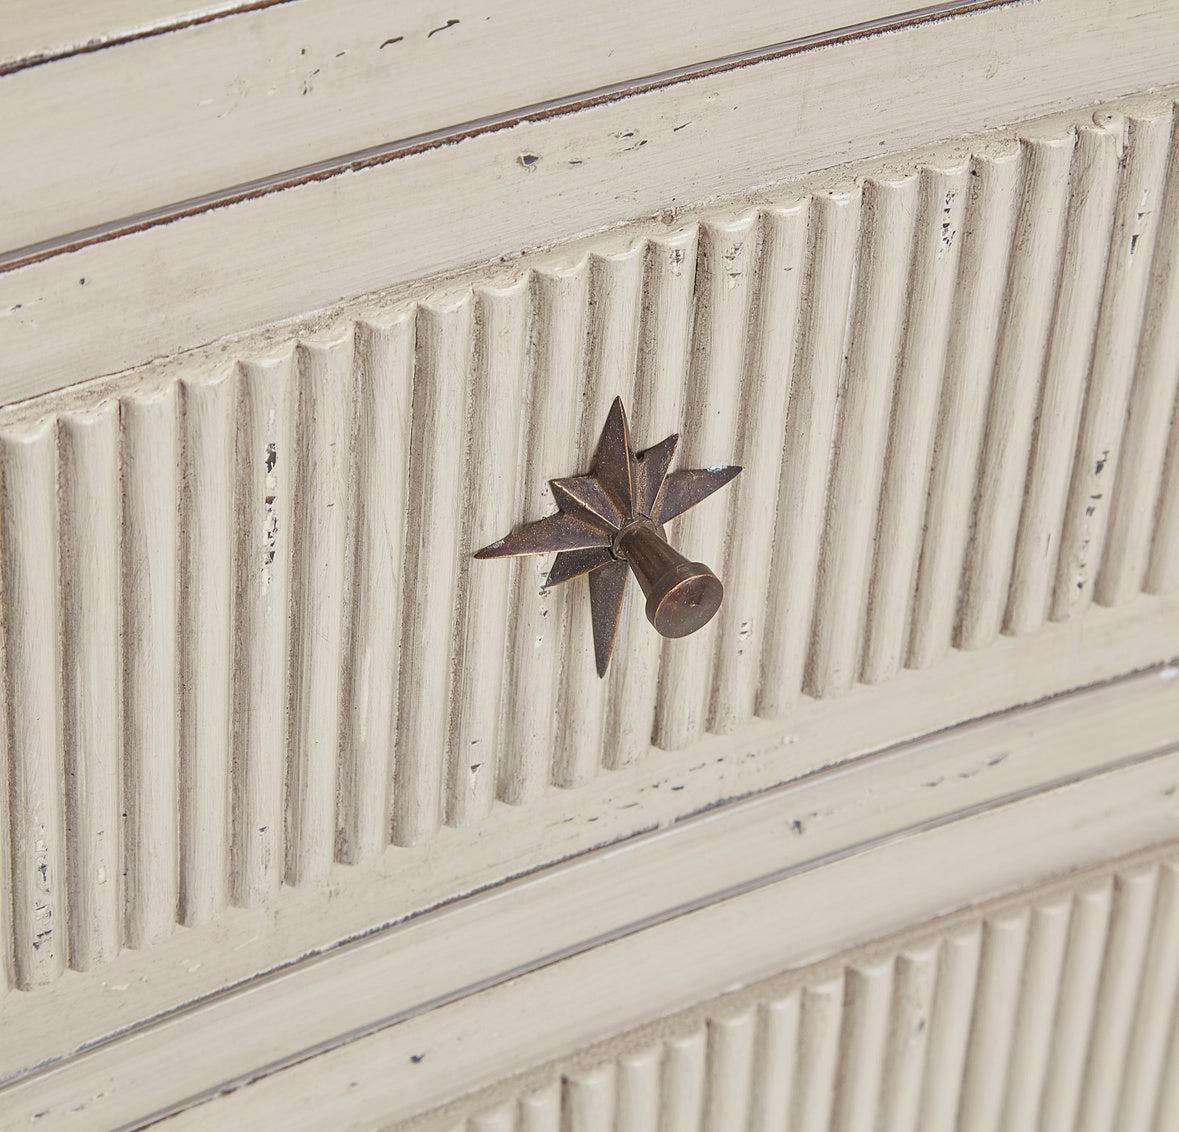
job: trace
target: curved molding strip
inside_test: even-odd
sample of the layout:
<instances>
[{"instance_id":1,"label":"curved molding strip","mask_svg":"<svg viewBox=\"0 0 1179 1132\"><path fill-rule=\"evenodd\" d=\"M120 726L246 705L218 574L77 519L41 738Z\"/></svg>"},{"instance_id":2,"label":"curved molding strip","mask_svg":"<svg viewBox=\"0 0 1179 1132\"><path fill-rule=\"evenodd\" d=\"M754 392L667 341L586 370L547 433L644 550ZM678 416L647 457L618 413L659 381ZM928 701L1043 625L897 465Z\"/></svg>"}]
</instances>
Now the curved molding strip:
<instances>
[{"instance_id":1,"label":"curved molding strip","mask_svg":"<svg viewBox=\"0 0 1179 1132\"><path fill-rule=\"evenodd\" d=\"M668 1129L936 1129L1109 1127L1115 1118L1125 1127L1165 1130L1179 1121L1179 860L1168 858L1093 875L966 916L769 981L617 1039L432 1115L396 1126L413 1132L657 1132Z\"/></svg>"},{"instance_id":2,"label":"curved molding strip","mask_svg":"<svg viewBox=\"0 0 1179 1132\"><path fill-rule=\"evenodd\" d=\"M534 872L208 998L107 1036L0 1090L0 1128L24 1128L36 1113L57 1130L149 1126L173 1113L184 1127L245 1127L264 1120L319 1126L384 1126L699 1001L993 898L1173 841L1179 809L1179 756L1174 727L1178 669L1165 667L973 723L678 821L674 825ZM48 1032L77 1031L97 1003L80 984L71 996L12 995L5 1020L27 1049ZM199 958L221 963L233 939L223 938L202 953L191 940L179 964L159 954L146 976L173 978Z\"/></svg>"},{"instance_id":3,"label":"curved molding strip","mask_svg":"<svg viewBox=\"0 0 1179 1132\"><path fill-rule=\"evenodd\" d=\"M97 972L125 947L150 952L184 926L213 932L232 907L274 915L305 893L323 901L360 866L398 875L416 845L448 880L437 900L507 876L516 860L483 832L552 807L579 813L578 794L609 773L664 774L670 750L683 768L717 757L692 795L699 807L780 781L864 749L1167 658L1174 649L1179 558L1179 466L1175 420L1179 160L1169 102L1128 116L1102 114L1075 129L1037 129L973 153L711 216L705 221L494 281L474 277L426 300L377 302L293 340L286 330L0 411L0 595L4 627L4 957L2 982L24 989L55 983L67 968ZM569 473L568 451L589 446L613 396L633 403L636 441L682 431L694 466L732 459L758 472L689 515L676 535L686 554L721 565L730 590L721 617L690 641L659 643L629 609L609 680L596 677L583 591L543 591L546 562L473 572L469 553L516 523L552 511L548 477ZM322 915L306 946L323 946L389 918L388 906L363 924ZM840 723L856 684L882 685L869 724ZM898 723L886 682L908 679L905 704L941 700ZM634 834L650 811L633 795L609 836ZM795 728L822 719L826 740L792 750ZM554 834L522 868L574 850ZM474 868L448 838L481 845Z\"/></svg>"}]
</instances>

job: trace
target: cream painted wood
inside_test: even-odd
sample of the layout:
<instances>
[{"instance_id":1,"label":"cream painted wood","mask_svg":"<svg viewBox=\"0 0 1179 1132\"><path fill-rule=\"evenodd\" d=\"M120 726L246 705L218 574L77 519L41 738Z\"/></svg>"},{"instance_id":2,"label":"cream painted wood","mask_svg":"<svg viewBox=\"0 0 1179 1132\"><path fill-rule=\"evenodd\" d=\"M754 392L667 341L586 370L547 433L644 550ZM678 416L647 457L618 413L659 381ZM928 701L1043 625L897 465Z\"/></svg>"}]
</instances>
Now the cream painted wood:
<instances>
[{"instance_id":1,"label":"cream painted wood","mask_svg":"<svg viewBox=\"0 0 1179 1132\"><path fill-rule=\"evenodd\" d=\"M7 363L2 398L24 397L333 304L346 298L674 210L837 166L1179 81L1176 12L1166 0L1126 0L1113 16L1105 0L1042 0L1034 6L1015 4L763 62L595 103L573 114L546 117L396 157L381 163L147 225L123 238L103 238L29 261L11 261L0 275L0 346ZM977 43L985 42L994 65L979 67ZM439 230L436 202L448 200L448 223Z\"/></svg>"},{"instance_id":2,"label":"cream painted wood","mask_svg":"<svg viewBox=\"0 0 1179 1132\"><path fill-rule=\"evenodd\" d=\"M1171 659L1179 634L1175 595L1138 594L1020 636L993 634L1020 578L1051 579L1041 542L1018 538L1023 471L1050 452L1051 493L1036 495L1035 527L1064 530L1074 430L1033 407L1060 381L1052 343L1126 305L1122 269L1105 268L1106 288L1056 292L1086 224L1114 234L1147 164L1166 168L1171 106L1151 100L1120 118L1041 124L963 155L798 188L790 199L718 210L667 235L633 231L408 297L395 295L3 409L6 649L11 917L4 980L23 990L53 982L68 967L94 976L36 1000L41 1023L2 1055L0 1069L13 1074L112 1030L474 888L939 727ZM471 547L551 505L547 480L584 462L610 397L632 389L639 444L680 429L692 457L709 464L738 453L760 469L676 534L685 550L723 566L732 605L704 635L661 645L633 603L609 680L592 672L584 591L540 592L546 563L472 564ZM1154 348L1171 302L1170 238L1160 241L1137 286L1143 361L1133 387L1156 390ZM1137 587L1168 581L1170 473L1133 478L1147 498L1115 494L1115 506L1158 517L1153 566ZM968 642L954 631L973 608L986 632ZM143 985L155 964L182 964L183 972ZM1061 394L1079 413L1088 378ZM119 705L124 728L111 749L111 705Z\"/></svg>"},{"instance_id":3,"label":"cream painted wood","mask_svg":"<svg viewBox=\"0 0 1179 1132\"><path fill-rule=\"evenodd\" d=\"M1178 683L1169 668L992 719L681 822L658 834L606 849L419 918L127 1034L0 1092L0 1111L11 1111L14 1125L29 1105L86 1106L72 1117L81 1126L120 1124L290 1064L299 1075L309 1052L333 1050L331 1062L364 1056L364 1046L418 1039L429 1054L415 1061L390 1057L359 1094L346 1087L344 1098L401 1095L399 1114L426 1106L438 1088L451 1094L473 1086L471 1065L505 1073L521 1068L524 1047L545 1059L574 1031L587 1040L783 965L795 965L877 932L889 931L1052 873L1153 844L1175 830L1177 755L1172 744ZM972 1040L976 1061L984 1048L1005 1048L1016 1019L1003 1013ZM864 1058L873 1057L876 1010L865 1007ZM547 1011L532 1000L547 985L565 988ZM490 1025L501 1035L495 1044L462 1040ZM436 1017L458 1049L441 1049L431 1027ZM521 1009L487 1005L514 993L521 996ZM995 989L997 1011L1011 1008L1004 983ZM11 1016L28 1036L32 1010ZM846 1118L856 1124L869 1101L865 1095ZM1141 723L1133 734L1124 724L1128 712ZM1126 824L1123 807L1133 805L1136 821Z\"/></svg>"},{"instance_id":4,"label":"cream painted wood","mask_svg":"<svg viewBox=\"0 0 1179 1132\"><path fill-rule=\"evenodd\" d=\"M1150 115L1127 122L1115 119L1113 125L1126 130L1126 175L1121 179L1108 258L1101 316L1096 337L1084 412L1082 416L1058 570L1053 610L1056 617L1093 601L1096 580L1101 568L1112 495L1107 483L1109 473L1117 470L1120 437L1124 428L1128 398L1137 360L1146 291L1153 259L1138 253L1152 250L1162 221L1168 152L1172 142L1172 114L1159 118Z\"/></svg>"},{"instance_id":5,"label":"cream painted wood","mask_svg":"<svg viewBox=\"0 0 1179 1132\"><path fill-rule=\"evenodd\" d=\"M86 6L62 5L47 7L32 0L13 0L6 10L10 18L4 29L3 48L0 52L0 67L6 68L48 57L63 56L129 37L162 30L245 6L240 0L223 0L219 3L195 3L190 0L99 0Z\"/></svg>"},{"instance_id":6,"label":"cream painted wood","mask_svg":"<svg viewBox=\"0 0 1179 1132\"><path fill-rule=\"evenodd\" d=\"M640 1001L647 1018L699 1001L700 979L706 976L720 992L831 952L829 943L806 956L792 949L810 935L801 922L811 899L832 919L828 900L840 877L855 873L856 908L846 910L844 942L858 929L878 934L889 917L878 918L877 906L893 902L906 885L887 885L869 866L882 862L862 857L826 868L808 892L802 881L746 895L619 940L376 1032L212 1097L172 1118L172 1127L203 1128L263 1118L291 1122L292 1127L389 1127L411 1116L428 1097L443 1100L461 1089L460 1080L491 1085L522 1067L567 1055L626 1026ZM797 1126L824 1129L836 1113L847 1061L842 1043L845 988L822 983L802 1005L799 1063L791 1104ZM969 981L947 1028L966 1034L962 1064L968 1080L994 1036L979 1028L980 1016L1016 1016L1016 1005L1003 996L1021 997L1022 954L1016 943L990 930L980 942L980 969L962 971ZM921 838L925 867L912 877L925 896L938 887L942 913L953 906L953 893L977 882L979 870L946 849L951 835L942 829ZM942 1102L952 1128L965 1092L961 1075L927 1077L934 1100ZM1109 961L1098 966L1099 997L1133 981L1140 973L1125 966L1128 957L1108 950ZM1049 811L1030 806L1046 835L1039 849L1058 845ZM1115 890L1111 935L1123 931L1122 896L1125 880ZM1085 1079L1120 1085L1118 1076L1097 1078L1089 1042ZM1157 796L1174 775L1173 765L1166 779L1158 778L1135 797ZM1013 834L982 819L972 832L985 836ZM992 1090L1003 1103L1008 1069L1004 1066ZM917 866L917 845L890 851ZM470 1042L470 1034L495 1033L495 1043ZM865 886L875 883L888 889L868 898ZM1002 920L1022 922L1027 914L1004 912ZM1133 996L1124 1006L1132 1017L1139 1001ZM1083 1085L1079 1113L1090 1111ZM931 879L933 872L943 873L941 885Z\"/></svg>"},{"instance_id":7,"label":"cream painted wood","mask_svg":"<svg viewBox=\"0 0 1179 1132\"><path fill-rule=\"evenodd\" d=\"M970 0L919 5L897 0L832 0L820 6L801 0L770 6L750 0L724 5L660 2L629 11L613 3L550 3L542 17L524 0L494 4L455 0L443 9L420 0L391 8L377 0L350 0L327 7L307 2L184 5L162 0L147 5L46 6L18 2L7 6L0 38L0 157L9 204L0 220L0 250L12 250L275 177L320 164L332 167L385 150L411 148L442 132L460 135L493 123L503 128L545 104L582 105L592 97L617 96L626 85L704 71L733 55L779 54L827 32L826 43L873 31L875 21L905 26L924 8L928 19L989 4Z\"/></svg>"},{"instance_id":8,"label":"cream painted wood","mask_svg":"<svg viewBox=\"0 0 1179 1132\"><path fill-rule=\"evenodd\" d=\"M1108 910L1099 935L1112 941L1131 923L1147 922L1154 942L1176 944L1173 898L1179 866L1168 858L1088 875L935 925L751 987L580 1052L425 1117L395 1126L415 1132L482 1129L491 1112L506 1132L538 1126L524 1121L533 1099L561 1093L569 1120L540 1126L583 1132L603 1126L658 1132L670 1128L774 1129L888 1127L897 1080L879 1077L883 1060L894 1064L920 1030L930 1051L962 1047L973 1078L985 1063L988 1017L1024 1018L1041 1003L1048 1014L1065 1003L1068 989L1059 976L1075 961L1103 991L1136 974L1117 951L1091 955L1084 936L1067 934L1095 903ZM985 1095L989 1113L1003 1112L1003 1128L1051 1126L1057 1116L1042 1068L1031 1068L1020 1058L1018 1045L1001 1050ZM1142 1080L1139 1057L1150 1054L1150 1044L1133 1044L1103 1078L1111 1090L1132 1090L1130 1108L1120 1111L1117 1127L1164 1130L1170 1126L1160 1106L1167 1084L1158 1074ZM958 1090L958 1078L938 1075L931 1057L916 1080L924 1115L901 1126L929 1130L980 1126L980 1109ZM699 1052L691 1067L694 1089L690 1112L655 1104L622 1087L637 1057L654 1083L682 1075L680 1051L691 1043ZM1164 1001L1141 996L1127 1004L1136 1022L1176 1018L1174 994ZM1093 1053L1103 1031L1095 1015L1088 1026L1073 1033L1067 1046L1089 1056L1090 1080L1098 1079ZM925 988L917 1007L900 991L916 967L922 969ZM1083 1127L1100 1115L1072 1088L1068 1107L1081 1114ZM591 1113L573 1101L597 1095L606 1113ZM713 1122L717 1096L725 1099L727 1123ZM1012 1104L1020 1105L1027 1118L1017 1119ZM188 1127L210 1126L190 1118Z\"/></svg>"},{"instance_id":9,"label":"cream painted wood","mask_svg":"<svg viewBox=\"0 0 1179 1132\"><path fill-rule=\"evenodd\" d=\"M1179 418L1176 414L1177 18L1160 0L975 3L970 14L924 11L823 39L835 24L891 15L877 0L675 14L682 34L656 34L660 10L536 23L524 6L398 9L419 32L369 43L390 12L356 0L331 15L302 0L228 10L143 7L135 20L108 0L87 17L20 17L25 59L0 75L0 101L27 92L10 219L52 243L0 262L0 621L4 673L0 754L0 1127L425 1125L487 1129L1163 1129L1179 1105L1175 1048L1179 697ZM545 562L473 563L471 549L553 506L548 477L580 469L613 395L626 398L639 445L678 429L687 462L745 462L747 474L672 530L677 546L716 565L728 588L722 616L686 643L655 638L632 594L609 678L594 673L584 585L544 591ZM1038 891L942 924L930 920L1030 885ZM706 1001L786 969L772 991ZM83 138L59 159L59 106ZM520 68L513 53L528 32L543 58ZM388 66L393 51L449 78ZM235 101L200 106L203 83ZM1105 870L1044 889L1061 872Z\"/></svg>"},{"instance_id":10,"label":"cream painted wood","mask_svg":"<svg viewBox=\"0 0 1179 1132\"><path fill-rule=\"evenodd\" d=\"M787 730L768 724L704 743L690 756L653 753L627 771L603 776L576 792L552 789L529 808L497 806L484 824L440 831L438 842L392 852L362 868L335 867L327 891L285 888L271 906L225 909L202 931L180 931L148 950L123 952L104 967L83 978L77 972L31 994L9 994L3 1005L6 1028L0 1032L0 1069L7 1078L54 1057L66 1056L100 1036L248 980L257 973L397 921L414 912L571 855L683 819L735 793L762 790L782 781L784 765L800 776L853 754L866 755L902 738L940 730L969 713L1002 710L1025 698L1037 699L1088 679L1115 660L1127 670L1143 665L1148 645L1161 655L1174 650L1174 624L1149 602L1136 619L1103 617L1101 609L1063 631L1047 629L1034 647L1012 641L996 655L956 654L939 675L909 673L887 688L853 690L834 713L804 700ZM1171 712L1164 710L1160 727L1145 741L1166 743ZM888 785L885 777L875 795L863 795L872 805ZM969 799L973 777L959 785Z\"/></svg>"}]
</instances>

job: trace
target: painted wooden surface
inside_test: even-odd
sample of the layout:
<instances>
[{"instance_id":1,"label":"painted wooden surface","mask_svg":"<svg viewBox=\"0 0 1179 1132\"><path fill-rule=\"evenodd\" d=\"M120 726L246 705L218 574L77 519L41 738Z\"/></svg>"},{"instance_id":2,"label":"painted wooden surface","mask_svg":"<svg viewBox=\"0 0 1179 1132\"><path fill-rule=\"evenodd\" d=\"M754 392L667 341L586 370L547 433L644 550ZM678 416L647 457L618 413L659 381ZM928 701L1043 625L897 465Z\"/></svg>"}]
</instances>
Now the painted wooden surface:
<instances>
[{"instance_id":1,"label":"painted wooden surface","mask_svg":"<svg viewBox=\"0 0 1179 1132\"><path fill-rule=\"evenodd\" d=\"M333 1070L324 1105L306 1118L328 1126L336 1103L358 1118L381 1103L389 1115L409 1113L490 1079L731 986L1038 879L1171 837L1177 817L1174 711L1179 685L1170 667L994 718L686 820L664 831L573 860L380 933L124 1035L0 1092L0 1107L17 1127L32 1105L45 1108L66 1126L118 1125L225 1091L233 1096L226 1113L213 1101L205 1111L209 1125L259 1110L249 1080L291 1066L256 1094L273 1102L284 1075L302 1078L309 1053L322 1053L329 1067L377 1054L385 1068L337 1094ZM497 1033L496 1042L470 1042L470 1034ZM1136 731L1124 726L1128 713L1141 723Z\"/></svg>"},{"instance_id":2,"label":"painted wooden surface","mask_svg":"<svg viewBox=\"0 0 1179 1132\"><path fill-rule=\"evenodd\" d=\"M699 1001L702 977L722 992L783 967L785 947L804 962L831 953L834 937L819 945L815 939L838 920L845 945L857 930L874 933L895 920L880 908L896 905L898 893L918 891L945 911L997 863L972 848L961 855L949 847L965 833L1017 838L1025 868L1029 860L1019 833L1008 821L980 819L978 824L940 830L883 854L899 869L915 868L908 882L890 882L869 866L884 863L861 856L826 867L809 878L740 896L614 941L463 1000L440 1005L427 1015L402 1021L255 1080L238 1082L174 1118L173 1127L200 1128L270 1116L310 1128L338 1123L344 1113L352 1127L388 1126L415 1113L430 1097L440 1101L453 1096L460 1080L490 1085L519 1068L569 1054L627 1025L639 1003L649 1017ZM1062 797L1056 794L1047 806L1023 805L1022 816L1035 818L1046 835L1035 844L1065 870L1084 861L1083 834L1075 833L1068 848L1056 838ZM822 1088L826 1072L835 1073L839 1047L814 1050L816 1086L806 1106L819 1129L835 1098ZM1136 803L1160 797L1174 780L1174 767L1132 792ZM1127 800L1120 790L1134 775L1102 782L1101 795ZM956 1091L962 1085L962 1067L937 1079ZM963 987L965 1021L970 1021L974 987ZM838 891L857 893L852 906L829 898ZM471 1033L495 1033L494 1043L472 1043ZM1091 822L1102 804L1094 798L1082 821ZM823 908L822 917L805 915L808 907ZM817 944L810 954L792 950Z\"/></svg>"},{"instance_id":3,"label":"painted wooden surface","mask_svg":"<svg viewBox=\"0 0 1179 1132\"><path fill-rule=\"evenodd\" d=\"M750 0L724 6L663 1L631 11L608 2L549 4L541 19L532 4L456 0L444 8L417 0L391 9L377 0L350 0L327 7L302 0L278 3L124 4L43 6L22 1L7 6L0 36L0 156L8 205L0 219L0 250L11 250L138 215L321 164L342 165L355 155L448 131L458 135L553 102L566 108L632 83L702 71L731 56L773 53L827 32L829 42L872 31L877 21L911 24L922 7L928 19L989 5L986 0L907 4L902 0L833 0L820 6L801 0L770 6ZM91 191L77 192L83 178Z\"/></svg>"},{"instance_id":4,"label":"painted wooden surface","mask_svg":"<svg viewBox=\"0 0 1179 1132\"><path fill-rule=\"evenodd\" d=\"M726 1132L819 1129L948 1129L1120 1128L1162 1132L1170 1127L1168 1074L1179 1049L1169 1034L1179 1017L1175 963L1166 956L1179 950L1179 864L1170 858L1094 875L863 949L851 955L760 984L592 1048L435 1114L395 1126L417 1132L596 1132L601 1129L659 1132L674 1129ZM1078 1016L1084 1021L1067 1031L1053 1026L1053 1019ZM1110 1029L1102 1004L1114 1005L1118 1017Z\"/></svg>"},{"instance_id":5,"label":"painted wooden surface","mask_svg":"<svg viewBox=\"0 0 1179 1132\"><path fill-rule=\"evenodd\" d=\"M442 845L447 828L482 838L499 801L530 811L556 787L584 789L604 771L649 762L656 747L689 760L716 735L766 726L785 736L807 710L834 721L857 681L887 685L905 668L945 667L956 649L980 650L979 673L1060 647L1032 644L1049 619L1080 618L1077 634L1123 631L1121 643L1023 681L1047 694L1168 658L1174 650L1174 453L1172 341L1176 244L1166 223L1178 196L1170 103L1148 102L1131 114L1079 114L1077 129L1053 122L929 165L921 160L725 211L666 235L625 234L503 276L474 276L416 299L393 298L0 410L4 492L9 858L11 982L27 989L226 915L231 908L277 910L290 889L330 894L344 865L398 871L397 848ZM724 566L729 604L713 626L686 641L659 643L632 605L610 679L594 676L585 595L578 585L543 592L544 562L472 563L469 550L506 526L551 510L548 478L581 470L610 398L633 398L638 444L678 430L694 462L750 461L739 489L712 500L671 532L684 552ZM492 850L470 863L456 849L429 889L439 899L508 874ZM865 749L846 742L766 762L770 783ZM924 718L937 727L1011 702L957 694ZM294 949L331 942L376 921L327 918ZM1104 569L1119 580L1096 593L1115 613L1095 620L1083 595ZM861 732L876 746L921 732L915 721ZM1104 493L1087 492L1099 433ZM699 786L699 805L733 793L717 781ZM614 837L646 827L641 805ZM1110 409L1132 409L1125 442ZM1071 564L1088 531L1084 578ZM1002 631L1019 639L988 662ZM1099 514L1116 537L1096 539Z\"/></svg>"},{"instance_id":6,"label":"painted wooden surface","mask_svg":"<svg viewBox=\"0 0 1179 1132\"><path fill-rule=\"evenodd\" d=\"M345 298L468 267L616 225L698 208L702 203L850 162L858 162L1179 81L1179 24L1168 0L1126 0L1113 11L1105 0L1042 0L1035 4L1014 4L764 61L595 103L573 114L549 115L415 150L291 186L104 233L32 258L7 261L0 272L0 349L6 360L0 400L25 397L337 303ZM447 201L447 224L438 225L438 200ZM980 66L978 43L988 44L986 61Z\"/></svg>"}]
</instances>

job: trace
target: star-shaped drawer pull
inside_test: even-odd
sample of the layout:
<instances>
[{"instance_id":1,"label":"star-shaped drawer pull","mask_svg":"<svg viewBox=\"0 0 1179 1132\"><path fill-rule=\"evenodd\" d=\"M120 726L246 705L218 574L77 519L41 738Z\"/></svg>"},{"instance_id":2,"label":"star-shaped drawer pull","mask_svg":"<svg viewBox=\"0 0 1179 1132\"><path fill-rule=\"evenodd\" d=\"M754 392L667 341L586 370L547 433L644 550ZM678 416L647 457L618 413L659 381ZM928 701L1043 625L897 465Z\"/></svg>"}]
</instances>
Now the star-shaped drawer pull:
<instances>
[{"instance_id":1,"label":"star-shaped drawer pull","mask_svg":"<svg viewBox=\"0 0 1179 1132\"><path fill-rule=\"evenodd\" d=\"M617 397L607 415L590 474L549 481L560 511L525 526L475 553L480 559L558 552L545 586L552 586L588 573L597 671L604 676L614 647L628 573L632 569L646 597L646 616L661 636L683 637L703 627L716 613L724 596L722 583L705 564L688 560L667 543L663 526L715 492L742 471L738 465L668 472L679 440L677 433L638 454L632 450L625 409Z\"/></svg>"}]
</instances>

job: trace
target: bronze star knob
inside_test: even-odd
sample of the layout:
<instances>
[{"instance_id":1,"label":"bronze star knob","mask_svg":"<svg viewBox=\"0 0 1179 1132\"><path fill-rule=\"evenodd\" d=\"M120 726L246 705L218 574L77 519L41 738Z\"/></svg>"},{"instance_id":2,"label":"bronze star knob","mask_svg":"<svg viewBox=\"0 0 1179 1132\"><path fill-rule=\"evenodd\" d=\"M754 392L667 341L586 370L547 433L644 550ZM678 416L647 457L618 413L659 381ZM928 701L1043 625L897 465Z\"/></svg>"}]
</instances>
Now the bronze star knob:
<instances>
[{"instance_id":1,"label":"bronze star knob","mask_svg":"<svg viewBox=\"0 0 1179 1132\"><path fill-rule=\"evenodd\" d=\"M550 480L559 512L529 524L475 553L479 559L558 552L545 585L550 587L588 573L597 672L604 676L614 646L629 570L633 570L646 597L646 616L661 636L683 637L703 627L716 613L724 596L722 583L705 564L687 560L668 544L662 526L718 490L742 471L738 465L668 472L679 440L677 433L638 454L632 450L626 415L620 398L615 398L599 440L591 474Z\"/></svg>"}]
</instances>

